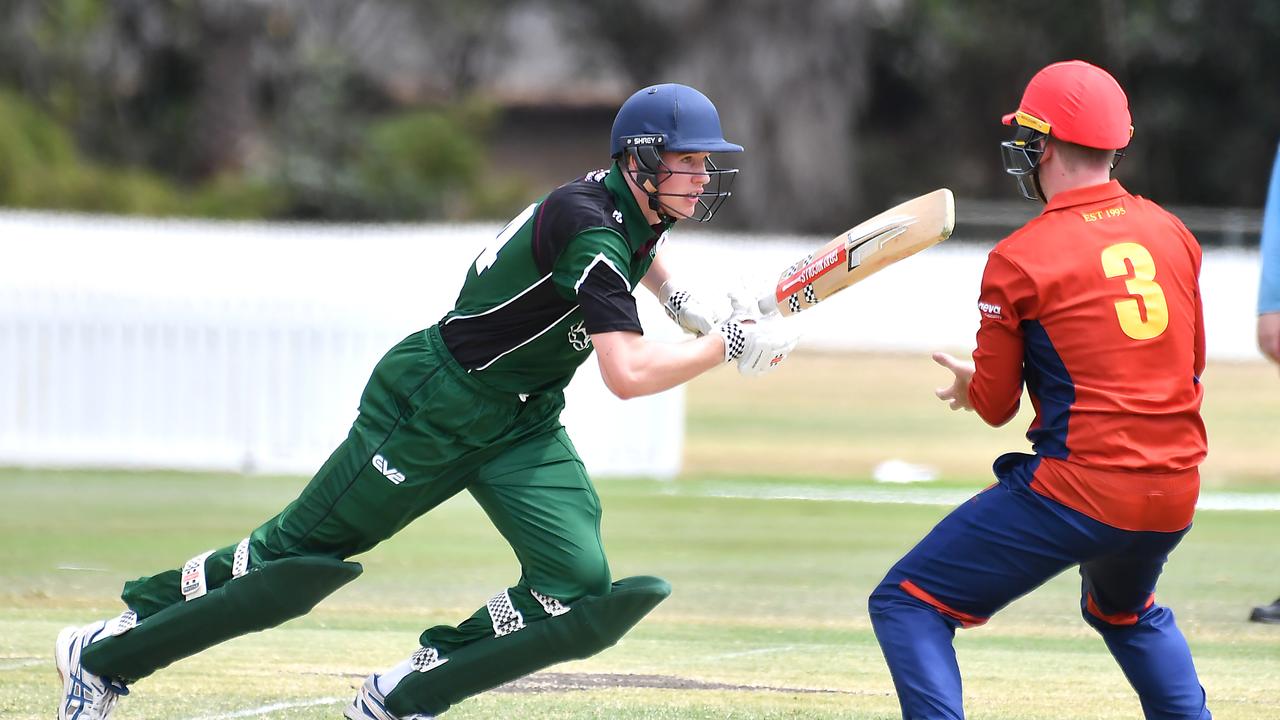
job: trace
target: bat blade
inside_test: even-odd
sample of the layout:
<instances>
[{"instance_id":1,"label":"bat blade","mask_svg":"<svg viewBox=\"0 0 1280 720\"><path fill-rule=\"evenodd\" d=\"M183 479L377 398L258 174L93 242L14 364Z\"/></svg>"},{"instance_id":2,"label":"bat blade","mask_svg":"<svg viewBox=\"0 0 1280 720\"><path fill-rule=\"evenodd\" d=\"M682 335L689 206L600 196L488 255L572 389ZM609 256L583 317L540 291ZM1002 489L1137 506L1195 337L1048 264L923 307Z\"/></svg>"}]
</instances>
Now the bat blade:
<instances>
[{"instance_id":1,"label":"bat blade","mask_svg":"<svg viewBox=\"0 0 1280 720\"><path fill-rule=\"evenodd\" d=\"M896 262L945 240L954 229L954 199L950 190L943 188L899 204L851 228L783 271L773 292L758 301L759 309L766 314L776 311L785 316L794 314L810 307L851 285Z\"/></svg>"}]
</instances>

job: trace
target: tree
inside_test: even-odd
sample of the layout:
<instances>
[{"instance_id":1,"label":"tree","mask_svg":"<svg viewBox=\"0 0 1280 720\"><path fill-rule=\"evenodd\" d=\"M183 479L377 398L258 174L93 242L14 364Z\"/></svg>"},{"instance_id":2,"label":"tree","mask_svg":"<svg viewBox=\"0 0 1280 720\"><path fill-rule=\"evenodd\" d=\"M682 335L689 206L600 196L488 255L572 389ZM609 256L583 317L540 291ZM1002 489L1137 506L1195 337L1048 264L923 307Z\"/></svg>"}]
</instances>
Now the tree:
<instances>
[{"instance_id":1,"label":"tree","mask_svg":"<svg viewBox=\"0 0 1280 720\"><path fill-rule=\"evenodd\" d=\"M833 214L846 218L863 209L862 179L856 171L864 150L856 134L857 118L864 112L869 82L867 46L869 5L838 0L815 0L803 3L778 3L765 1L699 0L669 4L659 0L609 0L574 4L581 25L575 36L598 38L597 52L611 53L630 76L634 87L673 80L700 88L718 105L726 135L748 149L744 155L721 158L742 168L734 194L753 199L750 203L738 201L722 217L726 224L763 230L829 231Z\"/></svg>"}]
</instances>

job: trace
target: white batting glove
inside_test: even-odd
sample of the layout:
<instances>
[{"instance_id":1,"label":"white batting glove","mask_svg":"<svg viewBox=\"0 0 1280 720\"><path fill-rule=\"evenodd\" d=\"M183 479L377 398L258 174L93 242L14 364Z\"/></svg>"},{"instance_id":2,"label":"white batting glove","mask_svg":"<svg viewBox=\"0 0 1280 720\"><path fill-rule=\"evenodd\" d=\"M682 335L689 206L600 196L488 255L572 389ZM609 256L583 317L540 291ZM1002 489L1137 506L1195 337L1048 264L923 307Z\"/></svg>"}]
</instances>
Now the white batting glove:
<instances>
[{"instance_id":1,"label":"white batting glove","mask_svg":"<svg viewBox=\"0 0 1280 720\"><path fill-rule=\"evenodd\" d=\"M709 333L731 315L732 310L726 298L711 299L694 297L687 290L677 287L669 281L663 283L659 289L658 297L667 315L686 331L701 336Z\"/></svg>"},{"instance_id":2,"label":"white batting glove","mask_svg":"<svg viewBox=\"0 0 1280 720\"><path fill-rule=\"evenodd\" d=\"M729 317L734 319L752 322L758 321L764 318L759 308L758 300L759 294L752 292L745 284L728 291L728 298L732 312ZM774 317L777 313L771 313L768 317Z\"/></svg>"},{"instance_id":3,"label":"white batting glove","mask_svg":"<svg viewBox=\"0 0 1280 720\"><path fill-rule=\"evenodd\" d=\"M799 335L790 324L778 321L770 322L741 321L730 318L713 330L724 338L725 362L737 361L739 372L748 376L764 374L774 369L782 363L798 343Z\"/></svg>"}]
</instances>

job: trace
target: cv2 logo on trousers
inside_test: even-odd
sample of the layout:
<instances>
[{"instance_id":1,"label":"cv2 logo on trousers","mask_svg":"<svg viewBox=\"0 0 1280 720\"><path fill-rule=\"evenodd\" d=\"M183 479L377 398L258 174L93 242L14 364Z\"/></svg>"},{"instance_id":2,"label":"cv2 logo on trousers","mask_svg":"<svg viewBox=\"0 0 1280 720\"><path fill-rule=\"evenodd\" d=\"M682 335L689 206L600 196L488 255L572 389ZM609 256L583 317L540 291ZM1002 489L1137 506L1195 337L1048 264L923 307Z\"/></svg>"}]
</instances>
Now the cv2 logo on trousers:
<instances>
[{"instance_id":1,"label":"cv2 logo on trousers","mask_svg":"<svg viewBox=\"0 0 1280 720\"><path fill-rule=\"evenodd\" d=\"M372 459L372 465L389 480L396 485L403 483L406 479L405 475L395 468L390 466L390 464L381 454L375 454Z\"/></svg>"}]
</instances>

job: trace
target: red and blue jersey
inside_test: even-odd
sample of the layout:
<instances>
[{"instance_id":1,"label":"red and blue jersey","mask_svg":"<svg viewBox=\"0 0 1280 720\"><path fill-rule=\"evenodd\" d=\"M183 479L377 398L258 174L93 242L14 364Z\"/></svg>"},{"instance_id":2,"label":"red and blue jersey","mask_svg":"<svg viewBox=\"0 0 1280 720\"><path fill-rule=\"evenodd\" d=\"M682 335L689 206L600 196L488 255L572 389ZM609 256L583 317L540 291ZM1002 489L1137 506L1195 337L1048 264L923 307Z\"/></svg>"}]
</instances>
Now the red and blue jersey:
<instances>
[{"instance_id":1,"label":"red and blue jersey","mask_svg":"<svg viewBox=\"0 0 1280 720\"><path fill-rule=\"evenodd\" d=\"M1175 216L1113 182L1057 193L1040 216L1001 242L989 254L978 305L982 317L974 357L976 370L969 388L969 402L986 422L999 426L1016 415L1024 383L1036 414L1026 436L1041 459L1032 488L1103 523L1128 530L1176 531L1189 525L1199 489L1198 466L1206 454L1206 435L1200 412L1205 354L1204 323L1199 287L1201 251L1196 239Z\"/></svg>"}]
</instances>

